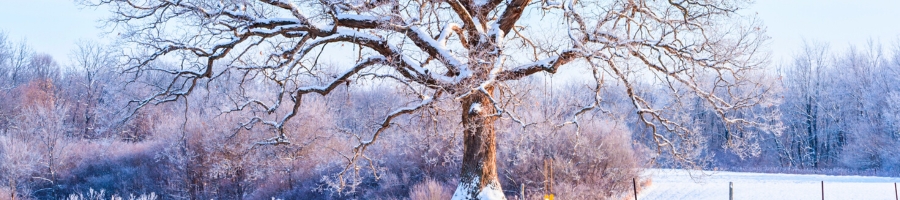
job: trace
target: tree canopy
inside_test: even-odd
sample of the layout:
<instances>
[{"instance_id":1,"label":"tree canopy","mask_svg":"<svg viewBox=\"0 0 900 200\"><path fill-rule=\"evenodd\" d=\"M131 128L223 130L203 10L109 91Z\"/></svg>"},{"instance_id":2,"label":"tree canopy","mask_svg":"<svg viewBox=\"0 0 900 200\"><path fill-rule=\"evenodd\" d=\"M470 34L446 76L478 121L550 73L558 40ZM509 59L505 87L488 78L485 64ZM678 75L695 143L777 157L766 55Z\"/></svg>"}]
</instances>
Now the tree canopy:
<instances>
[{"instance_id":1,"label":"tree canopy","mask_svg":"<svg viewBox=\"0 0 900 200\"><path fill-rule=\"evenodd\" d=\"M373 81L394 84L413 95L406 105L382 116L382 123L370 133L358 133L353 155L347 155L348 164L344 171L352 170L355 162L365 158L365 150L400 116L426 109L441 101L458 102L464 131L464 154L460 185L453 197L464 199L495 199L503 197L496 175L494 121L508 119L527 126L516 116L512 105L503 102L503 92L508 83L541 73L554 74L561 70L585 70L589 81L586 92L594 94L593 102L573 110L570 121L560 123L578 125L578 115L599 108L603 90L611 85L622 86L641 123L647 126L659 153L665 152L688 162L697 155L692 149L702 145L683 110L694 105L710 109L725 126L729 146L741 155L750 155L758 151L752 143L758 134L779 131L768 126L772 111L755 107L772 105L769 81L760 71L766 62L761 46L766 39L762 25L739 11L751 1L735 0L683 0L679 1L611 0L583 1L477 0L352 0L348 1L232 0L209 1L197 0L102 0L88 4L109 6L112 14L108 24L126 46L127 65L122 71L136 81L151 74L167 75L148 88L154 92L134 102L135 108L177 100L192 93L201 83L224 82L241 86L255 84L265 85L265 92L241 90L215 97L227 107L224 112L242 111L254 114L239 126L247 128L262 124L271 128L274 136L260 145L290 144L290 130L285 130L285 122L294 119L306 95L328 95L341 85L362 84ZM671 98L650 98L648 93L668 92ZM677 102L674 107L658 107L664 102Z\"/></svg>"}]
</instances>

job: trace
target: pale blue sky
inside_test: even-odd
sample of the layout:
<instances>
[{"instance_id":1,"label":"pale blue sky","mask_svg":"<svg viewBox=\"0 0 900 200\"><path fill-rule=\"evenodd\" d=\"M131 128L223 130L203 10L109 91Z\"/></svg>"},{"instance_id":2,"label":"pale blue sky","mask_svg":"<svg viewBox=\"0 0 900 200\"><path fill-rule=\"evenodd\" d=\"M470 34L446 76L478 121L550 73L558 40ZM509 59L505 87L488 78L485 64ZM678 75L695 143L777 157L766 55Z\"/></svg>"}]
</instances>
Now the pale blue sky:
<instances>
[{"instance_id":1,"label":"pale blue sky","mask_svg":"<svg viewBox=\"0 0 900 200\"><path fill-rule=\"evenodd\" d=\"M9 41L18 42L25 38L28 44L34 51L47 53L51 54L58 63L64 64L69 62L68 53L76 47L75 42L80 39L91 40L100 40L100 34L102 30L97 28L97 20L107 15L104 10L95 10L91 8L79 9L83 6L78 6L71 0L0 0L0 30L6 33Z\"/></svg>"},{"instance_id":2,"label":"pale blue sky","mask_svg":"<svg viewBox=\"0 0 900 200\"><path fill-rule=\"evenodd\" d=\"M757 13L767 27L768 34L771 38L770 45L773 55L774 62L785 61L801 48L804 40L811 42L826 42L830 44L832 52L844 50L851 45L862 47L870 40L883 44L885 48L893 48L900 37L900 1L896 0L758 0L749 10Z\"/></svg>"},{"instance_id":3,"label":"pale blue sky","mask_svg":"<svg viewBox=\"0 0 900 200\"><path fill-rule=\"evenodd\" d=\"M833 50L843 49L850 45L863 46L869 38L878 41L890 48L900 36L900 1L894 0L757 0L756 4L749 8L746 13L757 13L767 27L768 33L771 37L769 48L773 54L773 61L777 63L787 59L800 48L803 40L829 42ZM69 0L0 0L0 30L5 31L10 40L18 42L23 38L27 38L27 42L35 51L49 53L60 63L65 64L69 62L68 54L75 46L75 42L80 39L95 40L103 40L102 30L97 28L99 19L107 15L105 9L81 8Z\"/></svg>"}]
</instances>

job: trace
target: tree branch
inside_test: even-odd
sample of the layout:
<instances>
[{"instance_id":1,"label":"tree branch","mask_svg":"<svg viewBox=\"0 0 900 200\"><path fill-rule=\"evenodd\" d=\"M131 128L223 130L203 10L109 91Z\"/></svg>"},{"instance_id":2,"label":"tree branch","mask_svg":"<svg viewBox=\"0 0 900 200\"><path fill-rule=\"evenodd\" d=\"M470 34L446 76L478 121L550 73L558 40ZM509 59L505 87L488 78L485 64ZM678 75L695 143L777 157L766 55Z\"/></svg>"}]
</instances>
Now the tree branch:
<instances>
[{"instance_id":1,"label":"tree branch","mask_svg":"<svg viewBox=\"0 0 900 200\"><path fill-rule=\"evenodd\" d=\"M500 30L505 34L509 32L511 28L513 28L518 21L527 5L529 4L530 0L510 0L506 8L501 16L497 21L499 25Z\"/></svg>"},{"instance_id":2,"label":"tree branch","mask_svg":"<svg viewBox=\"0 0 900 200\"><path fill-rule=\"evenodd\" d=\"M523 77L531 75L538 72L545 71L549 73L556 73L559 67L575 59L579 53L575 50L568 50L559 55L551 57L528 64L521 66L517 67L513 69L500 72L497 78L498 81L517 80Z\"/></svg>"}]
</instances>

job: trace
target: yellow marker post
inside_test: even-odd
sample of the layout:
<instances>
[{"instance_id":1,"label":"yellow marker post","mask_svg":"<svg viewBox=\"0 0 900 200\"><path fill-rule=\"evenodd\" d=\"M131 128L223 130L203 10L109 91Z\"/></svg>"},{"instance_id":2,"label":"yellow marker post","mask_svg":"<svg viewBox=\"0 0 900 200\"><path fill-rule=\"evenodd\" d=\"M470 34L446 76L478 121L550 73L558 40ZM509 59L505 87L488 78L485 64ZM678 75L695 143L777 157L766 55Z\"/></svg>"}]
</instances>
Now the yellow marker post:
<instances>
[{"instance_id":1,"label":"yellow marker post","mask_svg":"<svg viewBox=\"0 0 900 200\"><path fill-rule=\"evenodd\" d=\"M546 194L543 199L546 200L552 200L554 199L554 195L552 194Z\"/></svg>"}]
</instances>

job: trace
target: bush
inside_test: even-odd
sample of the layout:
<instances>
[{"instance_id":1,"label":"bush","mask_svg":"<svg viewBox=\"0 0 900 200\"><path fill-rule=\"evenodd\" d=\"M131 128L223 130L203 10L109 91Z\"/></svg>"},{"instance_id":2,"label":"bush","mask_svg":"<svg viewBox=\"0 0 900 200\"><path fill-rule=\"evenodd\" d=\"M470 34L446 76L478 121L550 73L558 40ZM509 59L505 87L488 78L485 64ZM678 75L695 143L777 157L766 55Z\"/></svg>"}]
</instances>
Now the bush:
<instances>
[{"instance_id":1,"label":"bush","mask_svg":"<svg viewBox=\"0 0 900 200\"><path fill-rule=\"evenodd\" d=\"M65 200L108 200L106 199L113 200L155 200L160 198L154 193L144 194L136 196L134 195L129 195L127 199L121 196L113 194L108 196L104 190L96 191L92 189L88 189L87 193L74 193L69 195Z\"/></svg>"},{"instance_id":2,"label":"bush","mask_svg":"<svg viewBox=\"0 0 900 200\"><path fill-rule=\"evenodd\" d=\"M631 142L631 134L622 122L604 119L596 119L591 121L586 121L580 125L580 130L576 133L575 127L554 128L550 126L538 126L521 131L516 131L506 134L499 147L504 155L499 168L506 170L500 175L506 189L518 190L524 183L526 196L538 196L553 192L558 199L599 199L616 198L631 191L631 178L639 178L641 173L641 161L639 155L645 148Z\"/></svg>"},{"instance_id":3,"label":"bush","mask_svg":"<svg viewBox=\"0 0 900 200\"><path fill-rule=\"evenodd\" d=\"M448 199L454 193L462 155L460 114L454 102L438 102L433 109L394 119L399 123L385 132L378 142L366 151L367 158L359 161L342 180L336 180L336 174L347 166L340 156L352 153L352 145L357 141L354 134L367 138L379 116L403 105L385 93L373 99L373 91L352 93L347 105L330 105L326 98L336 98L348 95L305 99L301 119L285 124L293 144L276 146L259 146L254 144L272 136L271 131L263 126L245 129L235 125L244 122L242 116L203 114L217 112L194 108L183 117L177 103L145 108L130 122L97 138L68 136L66 150L57 162L58 180L52 185L39 185L33 181L21 183L18 194L32 194L29 188L54 188L52 195L36 195L29 198L46 199L150 199L157 198L174 199L188 198L209 199L365 199L374 197L385 199ZM524 182L528 195L543 195L544 180L551 179L559 198L600 199L616 195L629 188L630 177L636 177L638 161L626 126L617 120L603 119L585 119L576 133L575 126L557 127L552 121L561 122L560 116L529 111L540 124L523 129L509 120L497 122L499 175L510 198L515 198ZM14 146L24 152L30 152L26 141L0 134L0 140L20 144L0 146L0 155L27 156L34 157L35 162L21 163L27 170L18 177L30 177L40 167L36 153L9 154ZM545 178L543 167L545 158L552 158L553 178ZM348 119L331 117L336 114L359 117ZM15 189L0 189L0 194L10 195ZM337 181L344 181L353 187L338 187ZM543 102L553 106L560 102ZM327 109L342 106L349 109ZM148 194L135 197L130 194Z\"/></svg>"},{"instance_id":4,"label":"bush","mask_svg":"<svg viewBox=\"0 0 900 200\"><path fill-rule=\"evenodd\" d=\"M160 151L161 147L160 143L99 142L84 142L72 148L78 150L70 153L79 159L74 159L73 168L61 174L60 179L56 186L65 194L81 194L86 191L85 195L101 192L108 195L129 195L133 193L163 193L162 183L166 176L172 176L162 169L165 163L159 162L154 158L154 153ZM87 195L83 198L91 199Z\"/></svg>"}]
</instances>

